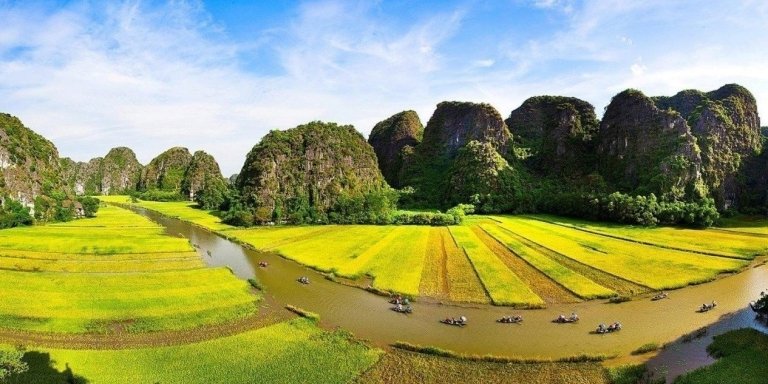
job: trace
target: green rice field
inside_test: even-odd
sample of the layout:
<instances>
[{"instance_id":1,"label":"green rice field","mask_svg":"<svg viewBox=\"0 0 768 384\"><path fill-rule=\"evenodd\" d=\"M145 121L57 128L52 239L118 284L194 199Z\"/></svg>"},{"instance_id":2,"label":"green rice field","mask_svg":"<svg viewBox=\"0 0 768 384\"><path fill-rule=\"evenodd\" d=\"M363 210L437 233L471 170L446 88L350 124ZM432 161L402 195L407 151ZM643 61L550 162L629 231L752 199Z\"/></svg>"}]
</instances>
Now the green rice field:
<instances>
[{"instance_id":1,"label":"green rice field","mask_svg":"<svg viewBox=\"0 0 768 384\"><path fill-rule=\"evenodd\" d=\"M342 331L328 332L322 330L309 320L297 319L227 337L192 344L153 348L114 350L84 350L30 349L24 357L30 366L30 372L10 378L8 384L30 384L34 383L63 384L82 382L105 384L130 383L201 384L221 382L222 378L233 383L345 383L353 379L377 361L382 351L369 348L353 340Z\"/></svg>"},{"instance_id":2,"label":"green rice field","mask_svg":"<svg viewBox=\"0 0 768 384\"><path fill-rule=\"evenodd\" d=\"M248 284L238 279L226 268L207 268L187 240L166 235L162 227L135 213L112 206L105 206L100 209L97 217L56 224L0 230L0 325L9 330L55 333L143 332L188 329L236 321L254 315L259 297L253 294ZM29 291L35 292L35 300L30 300Z\"/></svg>"}]
</instances>

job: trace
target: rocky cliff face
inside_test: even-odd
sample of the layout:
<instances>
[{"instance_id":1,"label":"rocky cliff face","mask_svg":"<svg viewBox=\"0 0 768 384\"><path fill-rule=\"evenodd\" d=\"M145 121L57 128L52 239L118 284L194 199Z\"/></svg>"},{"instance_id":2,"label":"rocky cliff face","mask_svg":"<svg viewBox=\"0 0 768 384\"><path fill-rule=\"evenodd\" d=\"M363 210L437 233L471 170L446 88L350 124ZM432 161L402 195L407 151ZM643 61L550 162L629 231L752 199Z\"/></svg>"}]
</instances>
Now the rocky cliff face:
<instances>
[{"instance_id":1,"label":"rocky cliff face","mask_svg":"<svg viewBox=\"0 0 768 384\"><path fill-rule=\"evenodd\" d=\"M312 209L324 213L342 195L354 195L384 188L386 184L378 168L375 154L362 135L349 125L341 126L332 123L313 122L283 131L271 131L249 152L236 184L246 202L252 206L269 210L269 216L277 209L284 216L301 209Z\"/></svg>"},{"instance_id":2,"label":"rocky cliff face","mask_svg":"<svg viewBox=\"0 0 768 384\"><path fill-rule=\"evenodd\" d=\"M748 90L738 85L730 84L711 92L705 93L693 90L683 91L671 97L661 97L653 99L658 107L679 112L687 121L701 151L701 167L703 179L717 203L719 209L729 209L738 207L739 185L737 178L747 160L759 154L762 149L760 129L760 121L757 111L756 100Z\"/></svg>"},{"instance_id":3,"label":"rocky cliff face","mask_svg":"<svg viewBox=\"0 0 768 384\"><path fill-rule=\"evenodd\" d=\"M768 127L762 127L762 153L758 156L754 156L745 160L742 170L737 178L739 189L739 193L738 198L740 207L744 212L751 213L758 213L768 215Z\"/></svg>"},{"instance_id":4,"label":"rocky cliff face","mask_svg":"<svg viewBox=\"0 0 768 384\"><path fill-rule=\"evenodd\" d=\"M142 190L181 191L181 186L186 172L192 160L192 156L187 148L181 147L174 147L162 153L153 159L143 170L141 180L140 186Z\"/></svg>"},{"instance_id":5,"label":"rocky cliff face","mask_svg":"<svg viewBox=\"0 0 768 384\"><path fill-rule=\"evenodd\" d=\"M209 154L203 151L196 151L192 157L189 166L185 172L181 187L182 194L192 200L194 199L196 193L208 187L214 183L219 187L223 187L225 183L218 164L214 158Z\"/></svg>"},{"instance_id":6,"label":"rocky cliff face","mask_svg":"<svg viewBox=\"0 0 768 384\"><path fill-rule=\"evenodd\" d=\"M627 90L615 96L607 108L597 136L598 167L602 176L611 184L621 191L643 194L654 193L665 197L676 198L702 196L706 195L706 189L703 185L701 174L701 160L700 151L686 121L677 111L659 109L652 100L637 90Z\"/></svg>"},{"instance_id":7,"label":"rocky cliff face","mask_svg":"<svg viewBox=\"0 0 768 384\"><path fill-rule=\"evenodd\" d=\"M106 195L114 195L125 194L137 190L141 177L143 167L138 161L134 152L130 149L126 147L111 148L101 163L100 193Z\"/></svg>"},{"instance_id":8,"label":"rocky cliff face","mask_svg":"<svg viewBox=\"0 0 768 384\"><path fill-rule=\"evenodd\" d=\"M458 178L452 178L450 174L459 151L471 141L488 144L503 157L508 154L512 136L498 111L490 105L465 102L441 102L438 106L425 129L422 143L417 146L412 154L405 153L404 180L403 184L416 188L417 200L426 205L445 207L448 203L449 189L465 189L461 186L451 185L462 181Z\"/></svg>"},{"instance_id":9,"label":"rocky cliff face","mask_svg":"<svg viewBox=\"0 0 768 384\"><path fill-rule=\"evenodd\" d=\"M17 200L28 206L32 206L36 197L65 189L64 182L60 177L61 169L57 148L52 143L33 131L25 127L19 119L9 114L0 113L0 199L6 196Z\"/></svg>"},{"instance_id":10,"label":"rocky cliff face","mask_svg":"<svg viewBox=\"0 0 768 384\"><path fill-rule=\"evenodd\" d=\"M505 122L514 136L516 148L521 152L517 155L526 159L526 163L534 170L541 174L570 175L576 176L593 171L594 137L597 133L599 125L593 106L587 102L576 98L557 96L536 96L528 99L518 108L513 111Z\"/></svg>"},{"instance_id":11,"label":"rocky cliff face","mask_svg":"<svg viewBox=\"0 0 768 384\"><path fill-rule=\"evenodd\" d=\"M401 176L404 160L413 149L421 142L424 128L416 111L405 111L394 115L385 120L378 123L374 126L368 139L368 143L372 146L376 154L379 166L384 177L391 187L401 188Z\"/></svg>"},{"instance_id":12,"label":"rocky cliff face","mask_svg":"<svg viewBox=\"0 0 768 384\"><path fill-rule=\"evenodd\" d=\"M68 191L73 192L78 195L92 195L101 194L101 180L102 174L101 170L103 158L98 157L85 162L75 162L68 158L61 159L62 171L62 176L67 186Z\"/></svg>"}]
</instances>

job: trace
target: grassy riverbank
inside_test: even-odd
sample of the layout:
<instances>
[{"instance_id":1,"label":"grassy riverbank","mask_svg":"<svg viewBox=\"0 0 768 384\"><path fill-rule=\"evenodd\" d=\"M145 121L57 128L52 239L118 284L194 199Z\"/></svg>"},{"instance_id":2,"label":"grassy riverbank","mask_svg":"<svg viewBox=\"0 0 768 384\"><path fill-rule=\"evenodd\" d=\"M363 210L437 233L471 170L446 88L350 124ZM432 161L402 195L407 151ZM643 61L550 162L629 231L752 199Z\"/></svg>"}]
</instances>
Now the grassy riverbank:
<instances>
[{"instance_id":1,"label":"grassy riverbank","mask_svg":"<svg viewBox=\"0 0 768 384\"><path fill-rule=\"evenodd\" d=\"M754 329L747 328L733 331L714 337L713 343L707 348L709 353L719 360L713 364L699 369L678 378L674 384L700 384L731 383L752 384L765 383L768 379L768 336Z\"/></svg>"},{"instance_id":2,"label":"grassy riverbank","mask_svg":"<svg viewBox=\"0 0 768 384\"><path fill-rule=\"evenodd\" d=\"M205 384L222 382L235 383L293 383L304 382L327 383L347 383L376 362L381 352L354 341L342 331L327 332L320 329L311 320L298 319L236 335L193 344L153 348L101 351L89 350L29 349L24 357L30 366L30 372L10 378L8 384L22 384L43 383L52 384L89 383L97 384L126 383Z\"/></svg>"}]
</instances>

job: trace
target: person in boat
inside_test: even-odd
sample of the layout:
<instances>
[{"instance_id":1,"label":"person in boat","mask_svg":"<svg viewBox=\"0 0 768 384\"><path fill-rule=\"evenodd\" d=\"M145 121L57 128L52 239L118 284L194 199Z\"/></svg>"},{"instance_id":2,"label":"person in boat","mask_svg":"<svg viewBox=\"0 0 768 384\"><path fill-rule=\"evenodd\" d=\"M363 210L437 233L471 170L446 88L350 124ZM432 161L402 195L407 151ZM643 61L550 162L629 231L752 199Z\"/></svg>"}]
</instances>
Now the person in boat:
<instances>
[{"instance_id":1,"label":"person in boat","mask_svg":"<svg viewBox=\"0 0 768 384\"><path fill-rule=\"evenodd\" d=\"M598 333L602 333L606 332L606 328L605 324L601 323L598 326L597 331Z\"/></svg>"},{"instance_id":2,"label":"person in boat","mask_svg":"<svg viewBox=\"0 0 768 384\"><path fill-rule=\"evenodd\" d=\"M578 316L574 311L571 315L569 320L572 321L576 321L580 318Z\"/></svg>"},{"instance_id":3,"label":"person in boat","mask_svg":"<svg viewBox=\"0 0 768 384\"><path fill-rule=\"evenodd\" d=\"M559 315L557 320L560 322L565 322L566 320L566 319L565 315L561 314L562 315Z\"/></svg>"}]
</instances>

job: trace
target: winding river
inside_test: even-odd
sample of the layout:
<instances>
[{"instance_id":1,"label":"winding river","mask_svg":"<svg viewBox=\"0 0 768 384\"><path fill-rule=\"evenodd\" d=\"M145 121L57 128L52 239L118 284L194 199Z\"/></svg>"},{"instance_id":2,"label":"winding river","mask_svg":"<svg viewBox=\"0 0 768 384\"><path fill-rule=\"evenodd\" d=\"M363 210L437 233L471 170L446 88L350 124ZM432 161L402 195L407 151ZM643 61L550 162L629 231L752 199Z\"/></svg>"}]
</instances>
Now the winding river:
<instances>
[{"instance_id":1,"label":"winding river","mask_svg":"<svg viewBox=\"0 0 768 384\"><path fill-rule=\"evenodd\" d=\"M238 277L245 279L255 276L267 290L261 311L277 311L290 304L319 314L323 328L341 327L352 332L358 337L380 346L398 341L435 346L467 354L508 356L526 358L558 358L583 354L602 354L626 356L641 345L652 342L660 344L678 341L661 353L670 355L661 365L683 356L692 358L692 364L700 365L709 361L700 343L681 343L680 337L703 327L710 327L706 337L735 328L752 327L768 332L768 327L758 322L745 305L768 288L768 265L753 265L741 273L719 279L713 282L672 291L669 298L655 302L648 299L639 299L619 304L609 304L602 301L551 305L546 309L521 311L487 305L466 305L415 302L413 314L406 315L392 312L386 299L356 288L328 281L319 273L272 253L254 251L191 224L140 208L131 209L165 226L169 234L184 237L199 246L198 250L209 266L229 266ZM625 326L621 332L603 335L591 334L597 324L619 321ZM581 321L574 324L558 324L551 322L559 313L579 313ZM469 319L466 327L449 326L439 323L439 319L462 315ZM499 324L494 320L508 314L523 314L523 324ZM706 313L696 313L697 306L717 300L718 308ZM302 285L295 280L301 276L308 276L312 284ZM258 266L259 261L267 261L270 265L264 269Z\"/></svg>"}]
</instances>

